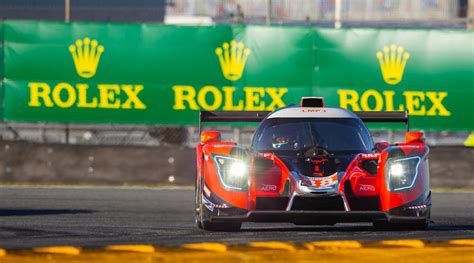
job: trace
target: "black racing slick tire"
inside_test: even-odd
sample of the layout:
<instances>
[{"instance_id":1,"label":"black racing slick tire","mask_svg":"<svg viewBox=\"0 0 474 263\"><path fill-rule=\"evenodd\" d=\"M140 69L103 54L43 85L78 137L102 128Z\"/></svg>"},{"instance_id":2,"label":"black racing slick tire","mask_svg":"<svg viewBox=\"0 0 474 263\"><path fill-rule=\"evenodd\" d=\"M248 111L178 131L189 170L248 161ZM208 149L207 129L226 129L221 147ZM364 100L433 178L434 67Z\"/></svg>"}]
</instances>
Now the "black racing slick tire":
<instances>
[{"instance_id":1,"label":"black racing slick tire","mask_svg":"<svg viewBox=\"0 0 474 263\"><path fill-rule=\"evenodd\" d=\"M195 223L198 228L202 229L202 223L200 219L200 202L201 198L199 194L199 190L196 184L195 189Z\"/></svg>"}]
</instances>

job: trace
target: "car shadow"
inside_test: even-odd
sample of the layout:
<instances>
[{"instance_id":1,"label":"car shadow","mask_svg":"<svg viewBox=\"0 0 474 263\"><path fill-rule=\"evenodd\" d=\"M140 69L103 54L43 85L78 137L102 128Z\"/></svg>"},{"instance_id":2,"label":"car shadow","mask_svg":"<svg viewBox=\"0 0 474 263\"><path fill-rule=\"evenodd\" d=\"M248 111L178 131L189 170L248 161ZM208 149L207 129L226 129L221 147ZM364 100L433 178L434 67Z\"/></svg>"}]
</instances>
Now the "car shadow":
<instances>
[{"instance_id":1,"label":"car shadow","mask_svg":"<svg viewBox=\"0 0 474 263\"><path fill-rule=\"evenodd\" d=\"M441 231L457 231L470 230L474 230L474 224L469 224L455 225L437 224L433 224L428 227L428 230Z\"/></svg>"},{"instance_id":2,"label":"car shadow","mask_svg":"<svg viewBox=\"0 0 474 263\"><path fill-rule=\"evenodd\" d=\"M0 217L7 216L31 216L52 215L73 214L84 214L96 212L94 210L76 209L0 209Z\"/></svg>"},{"instance_id":3,"label":"car shadow","mask_svg":"<svg viewBox=\"0 0 474 263\"><path fill-rule=\"evenodd\" d=\"M399 229L379 229L370 225L354 226L350 226L338 225L336 226L301 226L287 227L289 226L281 227L276 227L256 228L243 227L239 232L362 232L373 231L377 232L404 231L416 231L408 229L407 230ZM474 231L474 225L469 224L455 225L435 224L431 224L427 230L415 230L419 231L470 231L468 230Z\"/></svg>"},{"instance_id":4,"label":"car shadow","mask_svg":"<svg viewBox=\"0 0 474 263\"><path fill-rule=\"evenodd\" d=\"M291 227L279 227L257 228L242 228L239 232L324 232L328 231L333 232L348 232L369 231L373 230L373 226L297 226Z\"/></svg>"}]
</instances>

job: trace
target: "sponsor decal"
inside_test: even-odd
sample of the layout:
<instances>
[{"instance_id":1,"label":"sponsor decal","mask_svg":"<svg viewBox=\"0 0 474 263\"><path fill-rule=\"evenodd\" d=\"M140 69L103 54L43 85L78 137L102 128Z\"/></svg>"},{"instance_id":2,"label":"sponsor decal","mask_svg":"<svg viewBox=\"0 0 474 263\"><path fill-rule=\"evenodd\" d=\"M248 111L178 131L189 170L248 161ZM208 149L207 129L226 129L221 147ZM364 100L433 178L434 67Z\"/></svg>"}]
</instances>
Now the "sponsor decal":
<instances>
[{"instance_id":1,"label":"sponsor decal","mask_svg":"<svg viewBox=\"0 0 474 263\"><path fill-rule=\"evenodd\" d=\"M100 45L97 40L91 40L88 38L84 38L84 40L78 39L75 43L69 46L69 51L72 55L73 60L77 74L83 78L92 78L96 73L99 62L101 55L105 51L104 46Z\"/></svg>"},{"instance_id":2,"label":"sponsor decal","mask_svg":"<svg viewBox=\"0 0 474 263\"><path fill-rule=\"evenodd\" d=\"M324 158L320 159L310 160L312 161L310 162L314 164L314 168L312 176L315 177L323 177L324 175L324 167L325 163L329 160L327 158Z\"/></svg>"},{"instance_id":3,"label":"sponsor decal","mask_svg":"<svg viewBox=\"0 0 474 263\"><path fill-rule=\"evenodd\" d=\"M327 158L324 158L320 159L316 159L310 161L313 163L324 163L328 161L328 159Z\"/></svg>"},{"instance_id":4,"label":"sponsor decal","mask_svg":"<svg viewBox=\"0 0 474 263\"><path fill-rule=\"evenodd\" d=\"M238 43L233 39L230 44L226 42L220 47L216 48L215 52L219 59L219 61L222 71L224 77L229 80L234 81L240 79L244 70L247 59L251 52L249 48L245 48L243 41Z\"/></svg>"},{"instance_id":5,"label":"sponsor decal","mask_svg":"<svg viewBox=\"0 0 474 263\"><path fill-rule=\"evenodd\" d=\"M379 153L363 153L362 155L361 153L361 158L366 159L378 159L380 155Z\"/></svg>"},{"instance_id":6,"label":"sponsor decal","mask_svg":"<svg viewBox=\"0 0 474 263\"><path fill-rule=\"evenodd\" d=\"M263 110L272 111L280 107L286 106L283 97L288 91L288 88L262 87L251 87L247 86L243 87L243 98L237 101L233 100L236 96L236 87L230 86L218 87L211 85L206 85L198 90L194 87L189 85L176 85L172 87L174 94L174 99L173 110L208 110L210 111L220 109L224 111L252 111ZM266 104L265 99L268 99L270 102Z\"/></svg>"},{"instance_id":7,"label":"sponsor decal","mask_svg":"<svg viewBox=\"0 0 474 263\"><path fill-rule=\"evenodd\" d=\"M275 191L277 190L277 186L276 185L268 184L262 184L261 189L261 191Z\"/></svg>"},{"instance_id":8,"label":"sponsor decal","mask_svg":"<svg viewBox=\"0 0 474 263\"><path fill-rule=\"evenodd\" d=\"M338 180L337 173L334 173L333 175L326 177L307 177L305 178L309 179L310 185L306 185L306 186L310 186L318 188L326 188L334 185L338 183Z\"/></svg>"},{"instance_id":9,"label":"sponsor decal","mask_svg":"<svg viewBox=\"0 0 474 263\"><path fill-rule=\"evenodd\" d=\"M220 109L224 111L256 111L261 110L272 111L278 108L286 106L284 99L284 95L288 92L288 88L282 87L274 87L246 86L242 87L243 94L236 94L238 88L234 86L225 86L219 87L210 83L199 88L189 85L174 85L172 89L174 93L174 99L173 110L206 110L211 111ZM245 70L246 63L251 56L251 50L245 46L243 42L232 41L223 43L223 44L215 49L215 53L220 66L223 77L230 81L237 81L241 78ZM243 97L242 99L235 100L236 97Z\"/></svg>"},{"instance_id":10,"label":"sponsor decal","mask_svg":"<svg viewBox=\"0 0 474 263\"><path fill-rule=\"evenodd\" d=\"M451 116L451 111L447 108L443 102L448 96L448 92L444 91L430 91L406 90L402 92L398 92L394 90L385 90L381 92L374 89L370 89L360 92L354 89L340 89L337 91L339 98L339 104L341 108L357 111L401 111L408 110L410 115L419 116L439 116L446 117ZM385 83L392 86L396 86L403 80L403 76L409 59L411 54L402 47L395 44L386 46L375 54L379 64L382 77Z\"/></svg>"},{"instance_id":11,"label":"sponsor decal","mask_svg":"<svg viewBox=\"0 0 474 263\"><path fill-rule=\"evenodd\" d=\"M324 109L301 109L301 112L306 113L315 113L322 112L324 113L328 111Z\"/></svg>"},{"instance_id":12,"label":"sponsor decal","mask_svg":"<svg viewBox=\"0 0 474 263\"><path fill-rule=\"evenodd\" d=\"M379 62L383 78L386 83L390 85L395 85L401 82L407 61L410 57L410 53L404 50L402 46L393 45L389 46L384 46L383 51L379 51L375 54Z\"/></svg>"},{"instance_id":13,"label":"sponsor decal","mask_svg":"<svg viewBox=\"0 0 474 263\"><path fill-rule=\"evenodd\" d=\"M375 186L371 185L361 184L359 184L359 191L366 191L375 192L376 190Z\"/></svg>"},{"instance_id":14,"label":"sponsor decal","mask_svg":"<svg viewBox=\"0 0 474 263\"><path fill-rule=\"evenodd\" d=\"M30 93L28 107L65 108L99 108L108 109L143 110L147 108L140 97L140 93L144 90L144 86L139 84L114 84L110 83L104 84L99 84L93 87L85 83L72 83L62 82L53 84L44 82L30 82L28 85ZM88 79L92 78L96 75L100 60L106 49L97 40L93 40L86 38L77 40L69 46L69 51L72 56L72 60L77 73L81 78Z\"/></svg>"}]
</instances>

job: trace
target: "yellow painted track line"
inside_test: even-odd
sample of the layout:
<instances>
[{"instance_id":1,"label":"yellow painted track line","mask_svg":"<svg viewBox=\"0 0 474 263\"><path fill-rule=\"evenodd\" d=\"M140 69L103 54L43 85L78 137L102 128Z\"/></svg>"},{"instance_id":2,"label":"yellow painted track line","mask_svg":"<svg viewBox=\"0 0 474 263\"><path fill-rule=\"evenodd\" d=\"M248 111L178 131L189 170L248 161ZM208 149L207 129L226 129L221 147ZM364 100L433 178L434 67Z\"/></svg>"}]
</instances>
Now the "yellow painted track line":
<instances>
[{"instance_id":1,"label":"yellow painted track line","mask_svg":"<svg viewBox=\"0 0 474 263\"><path fill-rule=\"evenodd\" d=\"M194 250L214 251L215 252L226 252L227 250L227 245L222 243L216 243L209 242L205 243L191 243L182 245L182 248Z\"/></svg>"},{"instance_id":2,"label":"yellow painted track line","mask_svg":"<svg viewBox=\"0 0 474 263\"><path fill-rule=\"evenodd\" d=\"M52 247L45 247L33 248L33 252L38 253L61 254L68 255L79 255L81 252L81 248L68 246L54 246Z\"/></svg>"}]
</instances>

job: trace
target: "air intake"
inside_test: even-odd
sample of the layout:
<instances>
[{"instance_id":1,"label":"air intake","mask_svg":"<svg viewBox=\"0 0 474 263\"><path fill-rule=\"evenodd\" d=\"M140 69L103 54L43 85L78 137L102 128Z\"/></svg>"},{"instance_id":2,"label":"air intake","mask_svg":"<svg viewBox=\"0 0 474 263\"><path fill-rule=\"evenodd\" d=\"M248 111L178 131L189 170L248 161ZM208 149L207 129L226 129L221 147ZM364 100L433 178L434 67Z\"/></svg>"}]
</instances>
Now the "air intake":
<instances>
[{"instance_id":1,"label":"air intake","mask_svg":"<svg viewBox=\"0 0 474 263\"><path fill-rule=\"evenodd\" d=\"M324 107L324 99L321 97L302 97L301 99L300 106L303 107Z\"/></svg>"}]
</instances>

